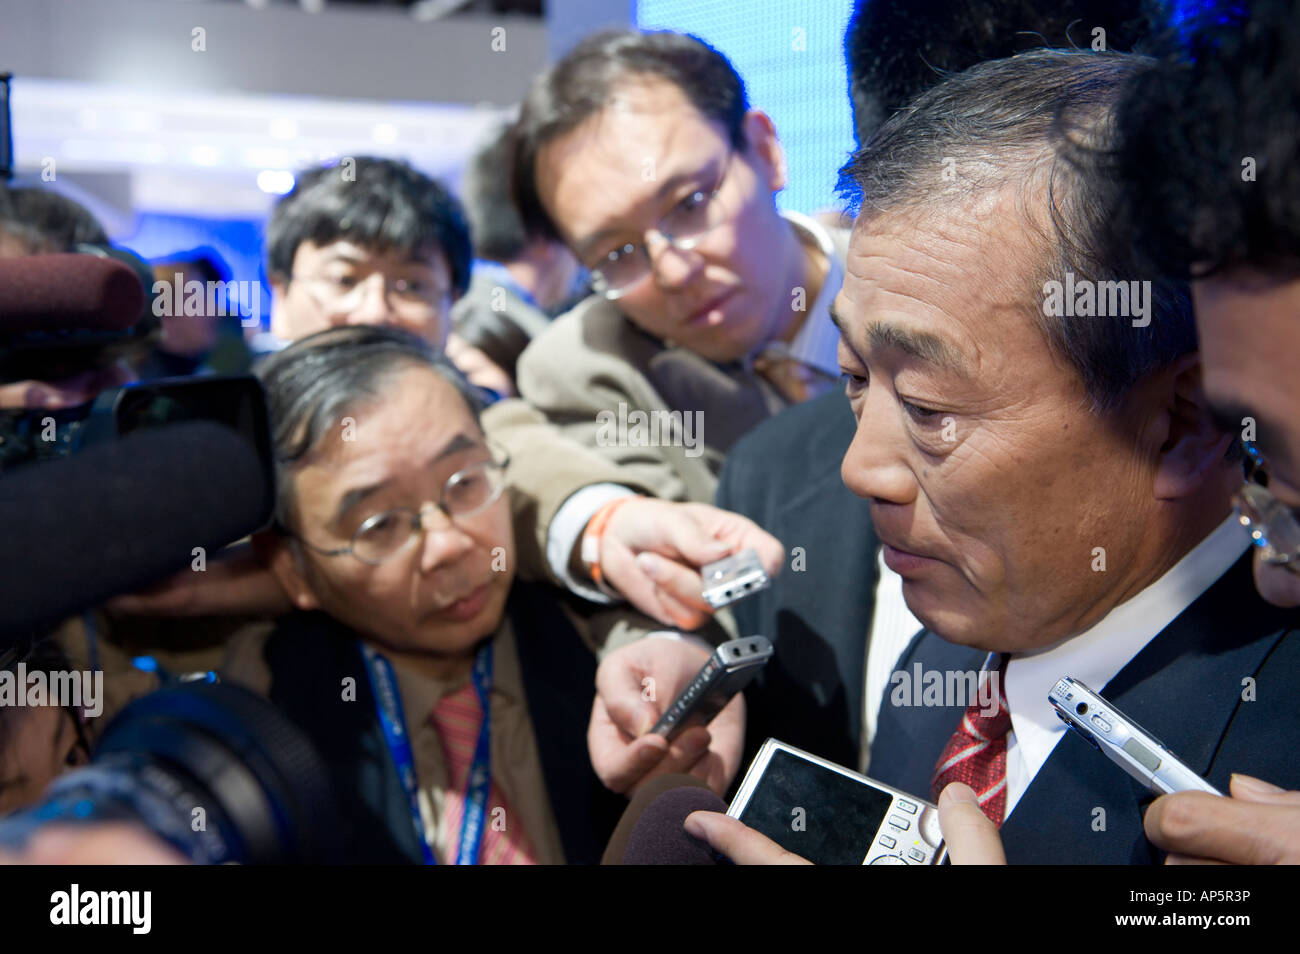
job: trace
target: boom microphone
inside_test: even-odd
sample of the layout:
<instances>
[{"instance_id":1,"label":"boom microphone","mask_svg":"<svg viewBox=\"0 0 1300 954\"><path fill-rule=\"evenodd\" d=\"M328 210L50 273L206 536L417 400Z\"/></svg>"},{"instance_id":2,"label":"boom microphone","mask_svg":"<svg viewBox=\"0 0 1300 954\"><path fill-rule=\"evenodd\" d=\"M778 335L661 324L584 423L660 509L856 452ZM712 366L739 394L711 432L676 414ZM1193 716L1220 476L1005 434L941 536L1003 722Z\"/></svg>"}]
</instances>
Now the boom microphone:
<instances>
[{"instance_id":1,"label":"boom microphone","mask_svg":"<svg viewBox=\"0 0 1300 954\"><path fill-rule=\"evenodd\" d=\"M21 635L96 605L111 597L144 588L192 564L202 551L203 558L265 525L273 505L272 492L254 447L231 429L205 420L139 431L111 443L95 445L72 457L26 464L4 474L0 488L0 636Z\"/></svg>"},{"instance_id":2,"label":"boom microphone","mask_svg":"<svg viewBox=\"0 0 1300 954\"><path fill-rule=\"evenodd\" d=\"M141 318L145 300L140 278L127 264L110 257L80 254L50 254L0 259L0 338L23 333L89 329L104 331L124 331Z\"/></svg>"}]
</instances>

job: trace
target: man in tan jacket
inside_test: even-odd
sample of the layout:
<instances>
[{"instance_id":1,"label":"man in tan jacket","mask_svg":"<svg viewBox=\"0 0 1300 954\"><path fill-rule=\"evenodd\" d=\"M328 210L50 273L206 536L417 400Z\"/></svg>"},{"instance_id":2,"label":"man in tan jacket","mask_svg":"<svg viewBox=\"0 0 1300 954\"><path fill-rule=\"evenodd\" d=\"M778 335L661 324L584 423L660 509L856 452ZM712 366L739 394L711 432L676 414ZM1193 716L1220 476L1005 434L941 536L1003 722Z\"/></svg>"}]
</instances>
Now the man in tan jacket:
<instances>
[{"instance_id":1,"label":"man in tan jacket","mask_svg":"<svg viewBox=\"0 0 1300 954\"><path fill-rule=\"evenodd\" d=\"M666 499L711 502L722 460L737 438L781 408L824 392L837 382L837 333L827 309L840 284L847 235L802 215L778 212L773 195L786 184L785 159L771 119L748 105L743 82L725 57L694 37L671 33L614 32L590 37L534 82L514 129L513 192L530 232L562 238L591 272L595 294L553 323L525 352L519 363L519 392L567 436L619 464L626 477Z\"/></svg>"}]
</instances>

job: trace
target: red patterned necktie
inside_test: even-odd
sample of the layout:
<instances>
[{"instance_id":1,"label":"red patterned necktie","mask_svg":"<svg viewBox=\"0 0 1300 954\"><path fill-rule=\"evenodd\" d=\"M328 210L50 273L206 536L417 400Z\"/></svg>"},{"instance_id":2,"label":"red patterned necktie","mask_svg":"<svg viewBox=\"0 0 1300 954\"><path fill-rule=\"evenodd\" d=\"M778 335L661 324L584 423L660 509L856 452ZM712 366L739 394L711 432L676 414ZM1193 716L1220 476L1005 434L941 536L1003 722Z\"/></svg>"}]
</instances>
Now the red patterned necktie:
<instances>
[{"instance_id":1,"label":"red patterned necktie","mask_svg":"<svg viewBox=\"0 0 1300 954\"><path fill-rule=\"evenodd\" d=\"M445 797L442 827L444 844L449 845L447 861L454 864L459 843L469 774L483 718L483 709L472 681L440 700L433 708L431 716L444 750L450 787ZM483 823L482 843L478 860L479 864L536 864L535 855L517 816L510 811L497 784L492 781Z\"/></svg>"},{"instance_id":2,"label":"red patterned necktie","mask_svg":"<svg viewBox=\"0 0 1300 954\"><path fill-rule=\"evenodd\" d=\"M1000 668L981 673L981 679L993 679L997 697L997 710L991 715L983 714L984 706L978 701L967 708L958 728L946 745L934 771L931 790L933 801L937 802L943 787L954 781L964 782L974 790L984 813L1000 828L1006 807L1006 774L1007 734L1011 726L1011 719L1003 690L1005 660Z\"/></svg>"}]
</instances>

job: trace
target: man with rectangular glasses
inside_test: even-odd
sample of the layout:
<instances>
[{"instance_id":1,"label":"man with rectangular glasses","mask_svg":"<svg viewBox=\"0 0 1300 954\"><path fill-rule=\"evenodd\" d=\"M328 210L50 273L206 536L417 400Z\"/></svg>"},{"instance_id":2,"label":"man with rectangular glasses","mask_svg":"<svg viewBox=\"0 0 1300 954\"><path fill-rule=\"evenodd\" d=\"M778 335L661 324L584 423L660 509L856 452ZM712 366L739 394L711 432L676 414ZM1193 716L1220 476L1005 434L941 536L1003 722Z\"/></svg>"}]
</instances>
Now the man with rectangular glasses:
<instances>
[{"instance_id":1,"label":"man with rectangular glasses","mask_svg":"<svg viewBox=\"0 0 1300 954\"><path fill-rule=\"evenodd\" d=\"M559 319L526 350L519 363L519 392L571 438L601 452L662 498L711 502L725 453L738 438L777 410L829 390L839 378L834 355L838 336L826 310L841 281L846 235L799 214L778 211L774 196L787 182L784 156L770 117L749 106L742 80L725 57L694 37L671 33L614 32L587 38L531 86L514 129L513 192L529 231L561 238L590 271L596 294Z\"/></svg>"}]
</instances>

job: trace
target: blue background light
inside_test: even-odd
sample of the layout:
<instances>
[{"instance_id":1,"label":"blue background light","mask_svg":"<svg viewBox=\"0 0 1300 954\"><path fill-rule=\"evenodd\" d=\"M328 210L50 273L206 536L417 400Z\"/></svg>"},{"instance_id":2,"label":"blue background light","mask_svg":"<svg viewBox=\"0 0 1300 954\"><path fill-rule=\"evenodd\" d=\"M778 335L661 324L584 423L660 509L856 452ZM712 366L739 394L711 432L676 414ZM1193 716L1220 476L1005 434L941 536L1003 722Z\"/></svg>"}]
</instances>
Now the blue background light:
<instances>
[{"instance_id":1,"label":"blue background light","mask_svg":"<svg viewBox=\"0 0 1300 954\"><path fill-rule=\"evenodd\" d=\"M645 30L668 29L695 34L727 56L745 81L751 105L770 114L785 150L788 169L788 186L778 197L778 206L807 213L840 207L834 191L839 170L855 148L843 40L853 6L849 0L746 0L742 3L714 4L691 0L638 0L636 25Z\"/></svg>"}]
</instances>

